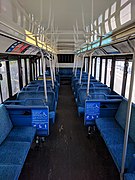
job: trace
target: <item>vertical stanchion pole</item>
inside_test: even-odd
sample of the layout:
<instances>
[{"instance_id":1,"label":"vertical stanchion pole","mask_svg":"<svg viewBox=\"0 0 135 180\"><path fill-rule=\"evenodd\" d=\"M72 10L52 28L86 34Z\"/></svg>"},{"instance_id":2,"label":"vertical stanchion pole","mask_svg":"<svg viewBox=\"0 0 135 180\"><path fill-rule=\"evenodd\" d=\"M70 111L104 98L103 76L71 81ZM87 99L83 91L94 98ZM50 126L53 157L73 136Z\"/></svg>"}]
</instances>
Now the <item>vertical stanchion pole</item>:
<instances>
[{"instance_id":1,"label":"vertical stanchion pole","mask_svg":"<svg viewBox=\"0 0 135 180\"><path fill-rule=\"evenodd\" d=\"M54 88L54 81L53 77L52 64L50 57L49 59L50 69L51 74L52 86L53 90Z\"/></svg>"},{"instance_id":2,"label":"vertical stanchion pole","mask_svg":"<svg viewBox=\"0 0 135 180\"><path fill-rule=\"evenodd\" d=\"M44 55L41 49L40 48L42 62L43 66L43 73L44 87L45 99L46 103L48 100L47 93L46 80L46 74L45 76L46 68L46 59L45 61Z\"/></svg>"},{"instance_id":3,"label":"vertical stanchion pole","mask_svg":"<svg viewBox=\"0 0 135 180\"><path fill-rule=\"evenodd\" d=\"M79 84L81 84L82 75L84 63L85 53L83 56L81 69L80 75Z\"/></svg>"},{"instance_id":4,"label":"vertical stanchion pole","mask_svg":"<svg viewBox=\"0 0 135 180\"><path fill-rule=\"evenodd\" d=\"M75 78L77 74L78 65L78 62L79 60L77 55L76 59L76 63L75 72Z\"/></svg>"},{"instance_id":5,"label":"vertical stanchion pole","mask_svg":"<svg viewBox=\"0 0 135 180\"><path fill-rule=\"evenodd\" d=\"M133 50L133 54L132 67L131 77L130 84L129 94L128 103L127 111L126 120L125 132L124 139L123 151L122 158L122 163L121 168L120 179L123 180L123 178L125 166L127 152L128 140L129 130L131 118L132 103L133 93L134 82L135 76L135 49L130 43L129 41L129 43L130 45Z\"/></svg>"},{"instance_id":6,"label":"vertical stanchion pole","mask_svg":"<svg viewBox=\"0 0 135 180\"><path fill-rule=\"evenodd\" d=\"M89 65L89 69L88 78L87 91L87 97L89 94L90 82L91 68L91 63L93 52L91 52L90 56Z\"/></svg>"},{"instance_id":7,"label":"vertical stanchion pole","mask_svg":"<svg viewBox=\"0 0 135 180\"><path fill-rule=\"evenodd\" d=\"M75 73L76 61L76 54L74 57L74 61L73 70L73 75Z\"/></svg>"}]
</instances>

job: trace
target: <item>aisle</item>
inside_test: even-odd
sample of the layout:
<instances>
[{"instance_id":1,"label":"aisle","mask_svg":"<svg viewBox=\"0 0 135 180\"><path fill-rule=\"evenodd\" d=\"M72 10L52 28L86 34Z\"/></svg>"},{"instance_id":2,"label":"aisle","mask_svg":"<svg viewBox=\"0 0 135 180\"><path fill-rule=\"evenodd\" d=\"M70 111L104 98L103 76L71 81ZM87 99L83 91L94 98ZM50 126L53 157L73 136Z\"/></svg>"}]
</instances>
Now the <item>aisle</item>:
<instances>
[{"instance_id":1,"label":"aisle","mask_svg":"<svg viewBox=\"0 0 135 180\"><path fill-rule=\"evenodd\" d=\"M77 116L77 111L70 85L61 85L57 113L56 123L53 128L51 135L47 139L44 145L39 149L31 149L28 156L19 180L39 180L37 179L44 180L109 180L115 180L119 179L119 175L111 157L98 133L90 139L87 138L87 131L83 124L83 120Z\"/></svg>"}]
</instances>

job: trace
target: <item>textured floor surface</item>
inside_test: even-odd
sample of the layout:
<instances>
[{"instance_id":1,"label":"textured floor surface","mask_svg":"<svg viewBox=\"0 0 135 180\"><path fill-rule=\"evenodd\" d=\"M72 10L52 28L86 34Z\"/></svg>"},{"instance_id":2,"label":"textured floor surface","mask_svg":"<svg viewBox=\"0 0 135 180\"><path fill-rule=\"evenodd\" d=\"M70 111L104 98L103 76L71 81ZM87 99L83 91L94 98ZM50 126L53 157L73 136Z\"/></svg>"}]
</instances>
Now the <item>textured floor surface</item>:
<instances>
[{"instance_id":1,"label":"textured floor surface","mask_svg":"<svg viewBox=\"0 0 135 180\"><path fill-rule=\"evenodd\" d=\"M56 123L52 129L51 135L47 138L45 143L39 148L32 148L29 153L20 176L20 180L39 180L37 179L44 180L115 180L119 179L119 175L117 170L111 157L102 139L98 133L97 133L89 139L87 137L87 129L83 125L83 118L78 118L77 114L77 110L72 93L70 85L61 85L60 89L58 106L57 111Z\"/></svg>"}]
</instances>

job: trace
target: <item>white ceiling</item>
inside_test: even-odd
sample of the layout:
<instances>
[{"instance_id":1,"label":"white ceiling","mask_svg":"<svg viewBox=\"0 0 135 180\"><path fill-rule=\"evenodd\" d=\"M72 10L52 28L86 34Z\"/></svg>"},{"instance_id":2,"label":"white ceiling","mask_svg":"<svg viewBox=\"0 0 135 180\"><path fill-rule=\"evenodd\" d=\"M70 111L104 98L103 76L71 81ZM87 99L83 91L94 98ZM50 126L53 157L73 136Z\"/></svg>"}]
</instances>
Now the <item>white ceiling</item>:
<instances>
[{"instance_id":1,"label":"white ceiling","mask_svg":"<svg viewBox=\"0 0 135 180\"><path fill-rule=\"evenodd\" d=\"M91 21L91 9L92 0L42 0L18 0L27 11L28 13L32 13L39 22L41 21L41 23L46 29L48 24L50 4L53 4L51 5L52 11L52 18L54 15L54 22L55 30L57 26L58 27L58 31L63 33L59 35L59 42L64 42L66 46L66 47L70 49L70 43L71 45L71 49L73 48L73 44L74 40L73 35L73 27L76 23L77 22L80 33L83 31L82 14L82 8L84 12L84 14L85 26L90 25ZM105 10L113 4L116 0L97 0L93 0L94 2L93 15L94 13L94 20L98 18L101 14L105 12ZM79 35L79 39L80 41L84 41L85 40L83 35ZM64 50L64 44L59 43L59 47L60 45ZM48 33L51 32L49 28ZM66 44L68 41L68 47L67 44ZM121 1L119 0L117 0L117 1Z\"/></svg>"}]
</instances>

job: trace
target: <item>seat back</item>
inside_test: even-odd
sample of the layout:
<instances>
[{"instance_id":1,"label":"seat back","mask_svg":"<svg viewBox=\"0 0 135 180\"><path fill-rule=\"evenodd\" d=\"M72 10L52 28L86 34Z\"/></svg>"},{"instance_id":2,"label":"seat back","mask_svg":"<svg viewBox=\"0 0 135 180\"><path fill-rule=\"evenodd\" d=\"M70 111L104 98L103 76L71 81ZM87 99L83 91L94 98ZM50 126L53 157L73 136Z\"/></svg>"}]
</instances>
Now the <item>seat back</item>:
<instances>
[{"instance_id":1,"label":"seat back","mask_svg":"<svg viewBox=\"0 0 135 180\"><path fill-rule=\"evenodd\" d=\"M123 99L117 111L116 116L115 115L116 120L123 129L125 129L126 122L127 108L128 104L127 100L123 98ZM134 142L135 142L135 106L133 103L132 107L131 116L130 127L129 131L129 135Z\"/></svg>"},{"instance_id":2,"label":"seat back","mask_svg":"<svg viewBox=\"0 0 135 180\"><path fill-rule=\"evenodd\" d=\"M0 106L0 144L3 142L8 135L11 130L13 126L7 111L4 105L2 103Z\"/></svg>"},{"instance_id":3,"label":"seat back","mask_svg":"<svg viewBox=\"0 0 135 180\"><path fill-rule=\"evenodd\" d=\"M125 129L126 116L127 108L127 100L125 99L123 99L119 106L119 107L115 116L116 121L117 121L122 128Z\"/></svg>"}]
</instances>

